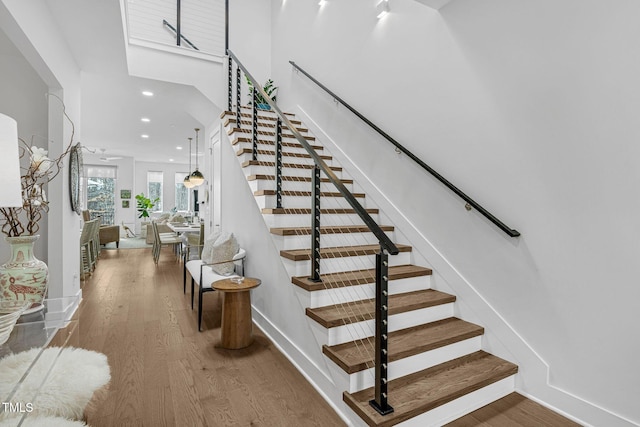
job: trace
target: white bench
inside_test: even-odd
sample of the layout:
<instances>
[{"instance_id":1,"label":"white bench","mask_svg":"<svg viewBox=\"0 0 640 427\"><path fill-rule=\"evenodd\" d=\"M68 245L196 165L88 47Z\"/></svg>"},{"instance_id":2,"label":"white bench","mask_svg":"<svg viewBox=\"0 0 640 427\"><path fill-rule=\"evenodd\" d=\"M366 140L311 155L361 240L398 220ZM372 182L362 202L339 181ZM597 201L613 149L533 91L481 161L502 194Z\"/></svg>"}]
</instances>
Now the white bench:
<instances>
[{"instance_id":1,"label":"white bench","mask_svg":"<svg viewBox=\"0 0 640 427\"><path fill-rule=\"evenodd\" d=\"M210 264L206 264L201 260L186 260L185 265L185 269L191 277L191 304L192 310L194 305L194 285L197 283L199 290L198 317L198 330L201 331L202 315L202 298L204 292L214 291L211 284L217 281L233 277L242 276L244 273L244 261L246 257L246 251L240 248L238 253L232 259ZM235 266L235 274L224 276L214 272L211 266L225 263L234 262ZM186 271L184 277L184 285L186 293Z\"/></svg>"}]
</instances>

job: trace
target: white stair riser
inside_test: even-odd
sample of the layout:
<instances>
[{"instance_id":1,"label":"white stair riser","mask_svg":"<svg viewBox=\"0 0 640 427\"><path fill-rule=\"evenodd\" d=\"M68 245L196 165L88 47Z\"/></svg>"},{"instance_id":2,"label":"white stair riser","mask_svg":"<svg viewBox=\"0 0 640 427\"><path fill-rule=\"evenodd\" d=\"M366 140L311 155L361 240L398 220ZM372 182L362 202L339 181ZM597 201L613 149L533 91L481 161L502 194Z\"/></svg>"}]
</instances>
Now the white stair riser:
<instances>
[{"instance_id":1,"label":"white stair riser","mask_svg":"<svg viewBox=\"0 0 640 427\"><path fill-rule=\"evenodd\" d=\"M308 291L297 286L295 286L297 296L303 307L315 308L359 300L375 298L375 283L366 284L339 288L318 290L319 291ZM426 289L430 289L430 280L431 276L420 276L389 281L389 294L391 295Z\"/></svg>"},{"instance_id":2,"label":"white stair riser","mask_svg":"<svg viewBox=\"0 0 640 427\"><path fill-rule=\"evenodd\" d=\"M283 163L288 163L306 165L314 165L314 159L304 157L288 156L286 154L282 156ZM275 162L275 154L258 154L257 159L258 161ZM244 153L238 157L237 155L238 160L242 163L253 160L252 158L252 154L248 153ZM325 163L330 166L332 165L332 160L325 160Z\"/></svg>"},{"instance_id":3,"label":"white stair riser","mask_svg":"<svg viewBox=\"0 0 640 427\"><path fill-rule=\"evenodd\" d=\"M442 426L497 400L515 391L515 374L509 377L489 385L424 413L395 425L401 427L409 427ZM369 427L348 405L343 404L342 408L349 419L351 427Z\"/></svg>"},{"instance_id":4,"label":"white stair riser","mask_svg":"<svg viewBox=\"0 0 640 427\"><path fill-rule=\"evenodd\" d=\"M282 180L282 186L283 190L294 191L304 191L308 192L312 190L312 183L309 181L296 181ZM260 179L248 181L252 191L265 190L275 190L276 184L275 179ZM321 185L321 191L326 192L335 192L337 191L333 183L327 182L323 182ZM345 186L349 191L353 192L352 184L345 184ZM323 198L321 200L321 207L325 207L322 202ZM311 199L310 197L309 197L309 204ZM273 176L273 173L269 174Z\"/></svg>"},{"instance_id":5,"label":"white stair riser","mask_svg":"<svg viewBox=\"0 0 640 427\"><path fill-rule=\"evenodd\" d=\"M452 317L454 314L454 307L453 302L432 307L428 307L413 311L395 314L389 316L389 332L395 331L415 326L440 320ZM321 344L335 345L359 339L365 339L375 334L375 320L369 320L327 329L326 341Z\"/></svg>"},{"instance_id":6,"label":"white stair riser","mask_svg":"<svg viewBox=\"0 0 640 427\"><path fill-rule=\"evenodd\" d=\"M311 197L301 196L283 196L282 201L282 206L286 208L311 208ZM321 197L321 208L325 209L340 208L347 208L349 206L342 197ZM255 196L256 201L260 209L267 208L276 208L276 195L270 195L268 196ZM365 198L358 197L357 200L365 209L367 207ZM274 189L276 184L272 183ZM249 181L251 187L252 181ZM310 191L308 188L306 191Z\"/></svg>"},{"instance_id":7,"label":"white stair riser","mask_svg":"<svg viewBox=\"0 0 640 427\"><path fill-rule=\"evenodd\" d=\"M392 362L388 363L388 379L393 380L421 370L429 368L462 356L481 350L481 337L474 337L462 341L421 353ZM349 385L348 390L351 393L374 386L375 376L374 368L370 368L350 375L343 371L344 375L348 376L348 381Z\"/></svg>"},{"instance_id":8,"label":"white stair riser","mask_svg":"<svg viewBox=\"0 0 640 427\"><path fill-rule=\"evenodd\" d=\"M377 244L378 240L372 232L365 232L363 233L348 233L320 234L321 246L329 247ZM311 248L311 236L308 234L303 234L299 235L287 236L274 235L274 242L279 250L288 249L302 249ZM393 231L384 232L392 241L394 240Z\"/></svg>"},{"instance_id":9,"label":"white stair riser","mask_svg":"<svg viewBox=\"0 0 640 427\"><path fill-rule=\"evenodd\" d=\"M289 141L290 142L294 142L297 146L283 146L283 150L288 152L308 154L307 150L298 143L297 140ZM273 151L276 143L268 140L260 140L258 144L258 149L261 149ZM252 149L252 142L241 141L233 145L235 150L243 148L248 148ZM321 146L318 148L314 149L321 154L323 150ZM232 142L235 141L235 136L231 137ZM318 144L313 143L310 145L318 146Z\"/></svg>"},{"instance_id":10,"label":"white stair riser","mask_svg":"<svg viewBox=\"0 0 640 427\"><path fill-rule=\"evenodd\" d=\"M310 226L312 219L310 213L303 213L299 214L263 214L264 222L270 227L293 227ZM363 225L364 223L362 219L356 214L338 214L322 212L321 215L321 224L329 226L338 224ZM378 223L378 214L370 213L371 218ZM322 209L332 209L328 208L322 207Z\"/></svg>"},{"instance_id":11,"label":"white stair riser","mask_svg":"<svg viewBox=\"0 0 640 427\"><path fill-rule=\"evenodd\" d=\"M250 165L242 168L245 176L254 175L271 175L275 176L275 166ZM300 167L283 167L282 172L283 176L288 176L303 177L307 178L311 177L313 173L313 169L306 168ZM342 171L334 171L333 171L338 178L342 178ZM308 183L308 184L310 188L310 183Z\"/></svg>"},{"instance_id":12,"label":"white stair riser","mask_svg":"<svg viewBox=\"0 0 640 427\"><path fill-rule=\"evenodd\" d=\"M263 120L259 114L258 119L258 132L274 132L276 128L276 121L270 120ZM253 124L252 117L241 117L241 126L243 130L252 129ZM306 135L308 134L308 129L302 125L293 123L292 124L301 134ZM238 128L235 116L230 119L232 119L227 126L227 129ZM291 134L291 131L283 122L282 127L282 132L284 133Z\"/></svg>"},{"instance_id":13,"label":"white stair riser","mask_svg":"<svg viewBox=\"0 0 640 427\"><path fill-rule=\"evenodd\" d=\"M258 140L266 141L266 142L275 144L275 136L273 128L272 130L266 130L263 132L259 132L258 136ZM236 138L249 138L249 144L252 144L253 140L252 141L253 135L249 132L233 132L230 136L232 141ZM296 137L295 137L290 133L283 133L281 141L284 143L299 143ZM302 133L303 138L311 145L318 145L315 139L308 139L311 135L306 134ZM227 128L227 132L232 129Z\"/></svg>"},{"instance_id":14,"label":"white stair riser","mask_svg":"<svg viewBox=\"0 0 640 427\"><path fill-rule=\"evenodd\" d=\"M320 270L322 274L344 271L375 268L375 255L364 255L360 256L333 258L321 259L320 266ZM310 274L311 264L311 260L299 261L294 261L282 257L282 261L288 273L292 276L302 276ZM411 252L402 252L394 256L389 256L389 265L392 266L411 264Z\"/></svg>"}]
</instances>

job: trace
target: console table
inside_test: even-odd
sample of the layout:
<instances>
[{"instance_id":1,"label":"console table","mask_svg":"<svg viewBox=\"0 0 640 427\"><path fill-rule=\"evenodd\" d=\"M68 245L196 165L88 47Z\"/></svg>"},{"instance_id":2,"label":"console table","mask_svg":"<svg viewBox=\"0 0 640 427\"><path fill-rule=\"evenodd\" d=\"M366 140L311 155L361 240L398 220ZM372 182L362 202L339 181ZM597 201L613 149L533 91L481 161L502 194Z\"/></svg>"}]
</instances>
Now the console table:
<instances>
[{"instance_id":1,"label":"console table","mask_svg":"<svg viewBox=\"0 0 640 427\"><path fill-rule=\"evenodd\" d=\"M256 278L245 277L243 281L239 283L234 282L232 278L224 279L213 283L212 286L216 290L224 293L222 312L221 339L221 347L229 349L240 349L248 346L253 342L250 293L249 291L261 284L261 280Z\"/></svg>"}]
</instances>

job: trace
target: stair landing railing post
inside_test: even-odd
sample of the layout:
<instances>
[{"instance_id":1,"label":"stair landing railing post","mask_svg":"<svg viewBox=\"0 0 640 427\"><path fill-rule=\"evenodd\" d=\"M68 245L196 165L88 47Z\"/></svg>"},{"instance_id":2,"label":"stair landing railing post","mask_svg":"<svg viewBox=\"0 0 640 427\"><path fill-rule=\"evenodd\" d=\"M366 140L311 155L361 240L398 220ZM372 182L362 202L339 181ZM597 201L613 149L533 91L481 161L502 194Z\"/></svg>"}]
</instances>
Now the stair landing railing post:
<instances>
[{"instance_id":1,"label":"stair landing railing post","mask_svg":"<svg viewBox=\"0 0 640 427\"><path fill-rule=\"evenodd\" d=\"M227 102L228 100L227 108L228 106L227 111L231 112L232 111L232 107L233 77L233 61L231 57L229 55L228 60L228 91Z\"/></svg>"},{"instance_id":2,"label":"stair landing railing post","mask_svg":"<svg viewBox=\"0 0 640 427\"><path fill-rule=\"evenodd\" d=\"M252 160L256 161L258 153L258 120L257 97L257 91L253 89L252 96Z\"/></svg>"},{"instance_id":3,"label":"stair landing railing post","mask_svg":"<svg viewBox=\"0 0 640 427\"><path fill-rule=\"evenodd\" d=\"M316 282L321 282L320 273L320 208L321 186L321 181L320 174L321 170L318 165L314 165L312 181L312 209L311 213L312 217L311 242L311 273L310 280Z\"/></svg>"},{"instance_id":4,"label":"stair landing railing post","mask_svg":"<svg viewBox=\"0 0 640 427\"><path fill-rule=\"evenodd\" d=\"M241 123L241 71L240 67L237 67L236 72L236 120L237 128L240 129L242 128Z\"/></svg>"},{"instance_id":5,"label":"stair landing railing post","mask_svg":"<svg viewBox=\"0 0 640 427\"><path fill-rule=\"evenodd\" d=\"M376 254L376 283L375 322L376 333L375 336L375 376L374 399L369 402L372 407L383 416L393 412L394 410L388 403L387 387L388 383L388 272L388 254L382 246L380 252Z\"/></svg>"},{"instance_id":6,"label":"stair landing railing post","mask_svg":"<svg viewBox=\"0 0 640 427\"><path fill-rule=\"evenodd\" d=\"M276 183L276 208L278 209L282 208L282 170L283 166L282 157L282 121L278 116L276 127L275 161L276 171L275 169Z\"/></svg>"}]
</instances>

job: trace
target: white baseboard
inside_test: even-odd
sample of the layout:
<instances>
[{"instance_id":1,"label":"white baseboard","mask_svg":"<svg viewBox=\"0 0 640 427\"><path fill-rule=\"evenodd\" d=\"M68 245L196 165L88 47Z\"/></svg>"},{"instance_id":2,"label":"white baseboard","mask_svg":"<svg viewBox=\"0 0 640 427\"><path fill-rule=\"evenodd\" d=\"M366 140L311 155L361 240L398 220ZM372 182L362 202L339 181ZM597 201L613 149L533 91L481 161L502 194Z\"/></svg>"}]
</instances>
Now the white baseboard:
<instances>
[{"instance_id":1,"label":"white baseboard","mask_svg":"<svg viewBox=\"0 0 640 427\"><path fill-rule=\"evenodd\" d=\"M311 360L272 323L258 310L252 304L252 314L254 323L271 341L278 349L295 367L334 410L342 420L349 425L353 424L344 411L344 405L341 400L337 402L330 398L326 391L336 388L331 378Z\"/></svg>"},{"instance_id":2,"label":"white baseboard","mask_svg":"<svg viewBox=\"0 0 640 427\"><path fill-rule=\"evenodd\" d=\"M363 191L367 194L387 217L393 217L397 235L402 235L413 248L416 255L428 261L428 265L434 270L434 282L447 285L459 298L458 304L462 305L464 312L463 317L472 316L468 320L481 323L486 329L486 334L483 342L487 345L487 351L518 364L520 368L516 382L516 389L522 394L585 426L627 427L640 425L608 410L573 393L562 389L550 383L550 366L521 335L500 314L458 271L433 245L425 235L401 212L336 143L322 127L309 116L301 106L297 105L294 111L296 115L333 157L349 174ZM463 308L473 306L473 310L467 310Z\"/></svg>"}]
</instances>

